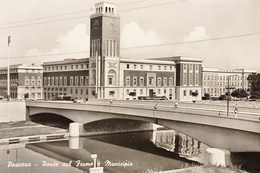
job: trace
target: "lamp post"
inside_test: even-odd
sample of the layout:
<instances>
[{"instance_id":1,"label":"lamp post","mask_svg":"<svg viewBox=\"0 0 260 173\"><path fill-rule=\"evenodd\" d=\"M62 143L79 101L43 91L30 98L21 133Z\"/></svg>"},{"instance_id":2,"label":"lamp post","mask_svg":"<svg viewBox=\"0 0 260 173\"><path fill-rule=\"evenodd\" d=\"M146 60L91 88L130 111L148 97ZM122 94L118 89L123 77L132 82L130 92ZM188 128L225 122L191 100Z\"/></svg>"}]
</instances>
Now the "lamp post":
<instances>
[{"instance_id":1,"label":"lamp post","mask_svg":"<svg viewBox=\"0 0 260 173\"><path fill-rule=\"evenodd\" d=\"M229 81L231 76L238 76L236 75L229 75L228 77L227 75L228 86L226 87L228 95L227 98L227 116L229 116L229 105L230 93L230 89L234 89L234 87L230 87L229 85Z\"/></svg>"}]
</instances>

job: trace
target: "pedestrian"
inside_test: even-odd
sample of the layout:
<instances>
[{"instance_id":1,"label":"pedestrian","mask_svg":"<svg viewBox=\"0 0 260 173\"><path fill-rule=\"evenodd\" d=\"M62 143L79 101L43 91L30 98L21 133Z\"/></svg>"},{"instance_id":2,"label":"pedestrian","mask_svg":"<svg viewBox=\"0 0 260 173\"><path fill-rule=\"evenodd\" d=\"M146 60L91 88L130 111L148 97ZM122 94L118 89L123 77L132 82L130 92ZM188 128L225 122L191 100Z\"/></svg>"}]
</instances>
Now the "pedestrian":
<instances>
[{"instance_id":1,"label":"pedestrian","mask_svg":"<svg viewBox=\"0 0 260 173\"><path fill-rule=\"evenodd\" d=\"M236 119L237 118L237 114L239 111L238 112L238 108L237 103L234 109L234 114Z\"/></svg>"},{"instance_id":2,"label":"pedestrian","mask_svg":"<svg viewBox=\"0 0 260 173\"><path fill-rule=\"evenodd\" d=\"M178 103L179 102L175 101L175 105L174 108L177 109L178 107Z\"/></svg>"},{"instance_id":3,"label":"pedestrian","mask_svg":"<svg viewBox=\"0 0 260 173\"><path fill-rule=\"evenodd\" d=\"M155 104L154 109L158 110L157 109L157 106L158 108L157 104Z\"/></svg>"}]
</instances>

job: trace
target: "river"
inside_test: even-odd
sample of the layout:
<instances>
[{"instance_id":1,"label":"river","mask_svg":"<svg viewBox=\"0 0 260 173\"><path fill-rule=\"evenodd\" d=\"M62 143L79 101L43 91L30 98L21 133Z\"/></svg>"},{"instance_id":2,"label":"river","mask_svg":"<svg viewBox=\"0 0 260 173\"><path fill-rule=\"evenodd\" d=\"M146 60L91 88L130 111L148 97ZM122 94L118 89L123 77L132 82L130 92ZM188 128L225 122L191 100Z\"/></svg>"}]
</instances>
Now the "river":
<instances>
[{"instance_id":1,"label":"river","mask_svg":"<svg viewBox=\"0 0 260 173\"><path fill-rule=\"evenodd\" d=\"M6 173L47 173L86 173L93 164L92 154L97 154L97 165L104 167L104 172L119 173L147 173L185 168L194 165L199 165L204 163L205 151L208 146L186 135L177 132L173 130L158 130L151 132L138 132L115 134L65 139L59 139L37 143L25 143L9 145L8 149L3 147L0 152L1 156L0 160L1 172ZM260 154L257 152L252 152L248 153L231 153L232 163L237 166L252 172L260 172Z\"/></svg>"}]
</instances>

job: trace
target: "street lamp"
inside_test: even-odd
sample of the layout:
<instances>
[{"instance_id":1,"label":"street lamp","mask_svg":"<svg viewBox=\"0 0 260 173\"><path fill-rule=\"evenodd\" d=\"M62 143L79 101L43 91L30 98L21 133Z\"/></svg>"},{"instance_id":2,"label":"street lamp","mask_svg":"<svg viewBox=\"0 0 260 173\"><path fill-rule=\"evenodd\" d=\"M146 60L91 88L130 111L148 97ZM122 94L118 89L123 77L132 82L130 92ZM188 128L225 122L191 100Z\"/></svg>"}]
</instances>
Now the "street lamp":
<instances>
[{"instance_id":1,"label":"street lamp","mask_svg":"<svg viewBox=\"0 0 260 173\"><path fill-rule=\"evenodd\" d=\"M228 95L227 98L227 116L229 116L229 103L230 95L230 91L228 90L236 88L234 87L230 87L229 85L229 81L231 76L239 76L237 75L229 75L228 77L227 75L228 85L227 87L226 87Z\"/></svg>"}]
</instances>

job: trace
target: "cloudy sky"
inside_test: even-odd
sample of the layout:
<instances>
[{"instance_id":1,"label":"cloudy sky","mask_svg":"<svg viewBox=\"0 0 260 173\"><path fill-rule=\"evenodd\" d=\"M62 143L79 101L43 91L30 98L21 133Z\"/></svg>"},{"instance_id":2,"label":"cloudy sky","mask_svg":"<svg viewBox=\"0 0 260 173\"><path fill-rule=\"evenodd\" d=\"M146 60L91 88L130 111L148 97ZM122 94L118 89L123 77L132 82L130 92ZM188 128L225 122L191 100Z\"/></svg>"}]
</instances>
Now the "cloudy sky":
<instances>
[{"instance_id":1,"label":"cloudy sky","mask_svg":"<svg viewBox=\"0 0 260 173\"><path fill-rule=\"evenodd\" d=\"M203 58L203 67L216 67L222 69L235 69L239 68L254 69L260 73L260 0L144 0L110 0L110 2L117 4L117 10L121 17L121 57L137 59L138 58L148 58L178 55L190 57L198 57ZM7 36L11 36L11 44L10 48L11 64L24 63L28 64L33 63L39 65L43 62L59 60L66 58L81 58L89 56L89 16L94 13L94 4L100 2L99 0L0 0L0 66L7 66Z\"/></svg>"}]
</instances>

